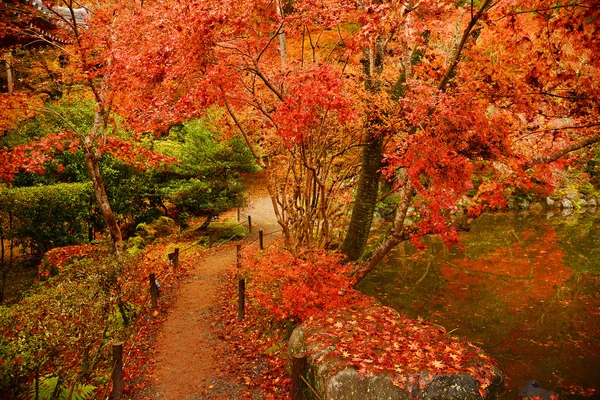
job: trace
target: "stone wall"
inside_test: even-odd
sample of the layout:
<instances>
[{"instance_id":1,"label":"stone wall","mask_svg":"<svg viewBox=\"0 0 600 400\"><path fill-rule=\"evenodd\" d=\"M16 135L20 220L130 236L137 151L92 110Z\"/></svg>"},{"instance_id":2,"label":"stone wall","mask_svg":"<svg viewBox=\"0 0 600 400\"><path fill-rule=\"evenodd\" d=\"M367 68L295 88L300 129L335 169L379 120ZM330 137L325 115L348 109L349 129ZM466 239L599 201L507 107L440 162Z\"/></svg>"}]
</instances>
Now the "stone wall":
<instances>
[{"instance_id":1,"label":"stone wall","mask_svg":"<svg viewBox=\"0 0 600 400\"><path fill-rule=\"evenodd\" d=\"M494 399L503 389L503 376L493 360L480 349L467 342L446 334L443 328L426 323L408 320L390 308L380 305L372 305L365 309L355 308L332 314L319 319L308 321L295 329L289 341L288 351L290 359L296 356L305 355L308 362L307 379L320 398L326 400L407 400L416 398L427 400L469 400ZM390 343L389 336L382 336L381 349L387 349L385 363L378 364L376 349L367 352L374 355L371 363L360 363L364 358L360 335L376 336L391 328L370 317L378 313L384 316L381 321L397 318L396 325L401 329L392 336L399 340ZM418 354L420 346L423 350L423 356L439 361L430 361L406 363L406 354ZM403 328L410 335L418 329L425 330L426 335L417 335L413 338L422 338L422 343L400 337ZM465 355L459 359L450 349L445 359L444 349L465 348ZM357 347L354 355L343 335L351 337ZM402 343L409 343L410 349L404 349ZM306 388L305 394L310 395L311 389ZM399 360L390 360L396 354ZM457 361L456 365L451 364L453 359ZM367 321L362 319L366 315Z\"/></svg>"}]
</instances>

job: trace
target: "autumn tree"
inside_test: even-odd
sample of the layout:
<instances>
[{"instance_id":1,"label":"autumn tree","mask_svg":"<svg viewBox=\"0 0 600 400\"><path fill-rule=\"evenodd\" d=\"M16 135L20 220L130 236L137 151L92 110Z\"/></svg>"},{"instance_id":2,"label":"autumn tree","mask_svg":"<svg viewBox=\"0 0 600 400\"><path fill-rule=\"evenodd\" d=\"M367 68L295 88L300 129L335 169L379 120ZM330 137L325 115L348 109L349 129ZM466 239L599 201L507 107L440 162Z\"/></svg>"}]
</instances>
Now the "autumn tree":
<instances>
[{"instance_id":1,"label":"autumn tree","mask_svg":"<svg viewBox=\"0 0 600 400\"><path fill-rule=\"evenodd\" d=\"M111 77L129 90L118 93L113 102L138 128L158 128L202 113L208 105L217 104L226 109L230 120L222 122L243 137L259 163L268 170L274 209L289 244L328 246L340 244L351 260L363 255L379 190L380 173L389 181L390 190L400 198L393 227L363 264L359 276L371 270L398 242L438 233L450 244L458 239L457 231L468 226L483 210L503 205L507 188L537 185L549 190L553 183L552 162L597 140L598 60L593 56L598 48L598 7L593 1L548 4L542 1L500 2L401 1L339 2L294 1L293 3L248 1L242 3L198 1L181 5L158 1L137 8L114 24L115 43ZM346 218L354 185L358 184L350 223ZM464 196L473 189L473 197Z\"/></svg>"},{"instance_id":2,"label":"autumn tree","mask_svg":"<svg viewBox=\"0 0 600 400\"><path fill-rule=\"evenodd\" d=\"M401 241L432 233L440 234L448 243L457 240L456 233L484 210L503 205L505 190L510 187L540 187L548 193L555 183L551 163L568 154L598 141L598 116L588 105L597 101L598 62L592 59L598 45L597 41L599 8L589 3L547 5L543 2L525 2L515 5L504 5L484 2L479 9L470 3L454 20L460 21L459 15L467 16L447 54L424 52L424 60L413 68L414 80L409 83L404 102L400 102L405 133L392 136L396 144L386 156L390 164L384 169L387 174L403 174L405 179L393 228L385 241L378 247L365 265L362 273L372 269L388 251ZM463 195L470 189L476 176L480 177L476 195L470 200ZM407 215L410 203L419 207L420 219Z\"/></svg>"},{"instance_id":3,"label":"autumn tree","mask_svg":"<svg viewBox=\"0 0 600 400\"><path fill-rule=\"evenodd\" d=\"M15 3L29 11L26 16L33 14L35 18L50 21L57 26L56 36L35 29L25 30L20 28L23 22L16 13L7 25L2 25L3 32L17 33L22 36L29 36L32 41L42 41L65 62L62 73L66 75L70 91L78 91L81 99L91 99L95 104L94 116L90 127L82 129L69 121L70 115L56 115L64 121L63 130L49 136L42 137L28 144L0 150L0 174L5 181L10 181L18 170L42 173L44 164L58 152L82 150L87 171L94 188L95 198L111 237L115 253L119 254L122 249L122 234L109 202L105 184L100 169L99 160L103 153L110 153L132 165L145 168L159 165L172 159L141 148L115 135L112 100L115 87L110 85L110 66L113 61L111 30L112 8L107 8L110 2L86 3L86 9L78 8L73 1L64 1L59 5L39 8ZM26 107L28 111L52 113L52 110L36 104L34 108ZM35 87L32 91L20 95L32 98L35 94ZM22 103L12 109L22 109L27 105ZM118 6L125 8L128 4L122 3Z\"/></svg>"}]
</instances>

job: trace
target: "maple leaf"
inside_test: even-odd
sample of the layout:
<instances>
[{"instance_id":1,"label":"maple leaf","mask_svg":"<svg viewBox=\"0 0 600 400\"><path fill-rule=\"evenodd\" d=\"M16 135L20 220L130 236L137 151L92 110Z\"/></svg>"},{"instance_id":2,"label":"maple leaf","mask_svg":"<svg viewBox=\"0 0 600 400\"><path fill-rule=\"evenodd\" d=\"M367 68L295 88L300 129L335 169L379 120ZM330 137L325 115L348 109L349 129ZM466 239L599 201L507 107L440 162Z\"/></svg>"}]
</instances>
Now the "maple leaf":
<instances>
[{"instance_id":1,"label":"maple leaf","mask_svg":"<svg viewBox=\"0 0 600 400\"><path fill-rule=\"evenodd\" d=\"M445 366L445 364L441 361L434 360L430 362L430 365L434 368L438 370L442 370Z\"/></svg>"}]
</instances>

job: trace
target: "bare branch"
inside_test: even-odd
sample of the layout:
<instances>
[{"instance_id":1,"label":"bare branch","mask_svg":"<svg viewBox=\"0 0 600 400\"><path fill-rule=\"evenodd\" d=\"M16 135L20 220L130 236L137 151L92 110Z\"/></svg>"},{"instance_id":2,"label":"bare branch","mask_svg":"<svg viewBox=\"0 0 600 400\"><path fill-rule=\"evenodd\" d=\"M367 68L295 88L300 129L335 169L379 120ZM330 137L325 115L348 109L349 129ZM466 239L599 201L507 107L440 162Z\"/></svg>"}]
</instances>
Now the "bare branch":
<instances>
[{"instance_id":1,"label":"bare branch","mask_svg":"<svg viewBox=\"0 0 600 400\"><path fill-rule=\"evenodd\" d=\"M472 17L467 27L463 33L461 40L451 61L445 73L438 86L438 90L442 92L446 90L447 85L457 66L461 56L461 54L471 34L473 29L479 21L485 12L489 9L492 4L492 0L485 0L474 17Z\"/></svg>"},{"instance_id":2,"label":"bare branch","mask_svg":"<svg viewBox=\"0 0 600 400\"><path fill-rule=\"evenodd\" d=\"M220 91L222 92L225 105L228 112L231 117L241 133L246 143L257 162L262 169L267 167L262 159L257 153L249 139L249 135L233 111L227 100L226 95L222 87L219 86Z\"/></svg>"},{"instance_id":3,"label":"bare branch","mask_svg":"<svg viewBox=\"0 0 600 400\"><path fill-rule=\"evenodd\" d=\"M600 142L600 134L572 144L561 149L552 154L545 156L534 157L531 161L525 164L526 168L536 165L552 162L557 160L569 153L583 148L591 145L595 143Z\"/></svg>"}]
</instances>

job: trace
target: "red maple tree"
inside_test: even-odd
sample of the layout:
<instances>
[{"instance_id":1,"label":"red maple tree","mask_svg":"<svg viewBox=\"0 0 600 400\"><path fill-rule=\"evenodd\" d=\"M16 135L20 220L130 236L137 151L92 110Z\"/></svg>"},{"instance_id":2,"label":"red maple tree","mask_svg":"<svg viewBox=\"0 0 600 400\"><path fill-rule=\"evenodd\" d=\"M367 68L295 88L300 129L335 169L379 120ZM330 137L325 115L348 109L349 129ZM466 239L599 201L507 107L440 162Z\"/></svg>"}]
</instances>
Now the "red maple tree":
<instances>
[{"instance_id":1,"label":"red maple tree","mask_svg":"<svg viewBox=\"0 0 600 400\"><path fill-rule=\"evenodd\" d=\"M73 1L65 1L59 6L49 5L40 12L32 5L14 4L29 12L11 14L12 18L0 26L0 39L16 35L23 40L44 42L50 52L70 61L62 73L67 74L70 87L83 87L83 99L93 99L95 105L93 126L87 131L68 123L63 131L39 138L25 145L0 149L0 178L9 183L18 171L42 173L47 162L60 152L82 150L87 172L93 184L96 200L111 237L114 250L118 255L122 250L122 237L119 226L112 211L99 165L99 160L103 153L108 153L135 167L142 168L155 167L176 160L145 149L115 135L113 112L113 98L116 90L127 90L114 84L109 67L114 60L111 16L119 10L127 10L127 4L112 3L108 1L86 4L86 19L74 17L81 12ZM7 104L8 114L0 113L0 127L10 128L18 124L20 119L54 111L45 107L34 88L1 95L0 102ZM19 28L33 16L53 24L60 38L35 28L28 29ZM58 115L61 119L68 120L66 116ZM15 43L7 42L9 47Z\"/></svg>"},{"instance_id":2,"label":"red maple tree","mask_svg":"<svg viewBox=\"0 0 600 400\"><path fill-rule=\"evenodd\" d=\"M252 1L212 3L200 0L183 4L161 1L149 3L103 2L85 30L73 29L83 74L98 105L96 125L86 142L89 168L93 172L97 141L105 135L109 113L115 106L131 126L144 131L158 131L187 118L203 114L212 104L225 108L229 118L222 123L233 134L242 135L258 161L268 172L274 207L288 244L325 246L340 245L351 260L364 253L382 172L399 199L394 226L358 273L365 274L399 242L427 234L440 234L448 242L457 241L457 231L486 209L503 205L506 187L541 185L550 189L554 181L547 165L574 151L598 142L598 44L598 6L593 1L548 3L540 0L525 0L517 2L385 1L354 2L298 1L293 3ZM475 188L475 196L465 200L466 192Z\"/></svg>"},{"instance_id":3,"label":"red maple tree","mask_svg":"<svg viewBox=\"0 0 600 400\"><path fill-rule=\"evenodd\" d=\"M121 27L113 75L124 86L132 89L118 94L115 100L133 122L154 128L203 113L206 107L215 103L227 109L232 132L241 134L272 178L270 187L276 212L289 244L327 246L354 235L358 224L368 234L371 219L348 224L348 206L358 169L375 177L375 186L365 186L371 197L377 192L380 171L384 173L400 200L394 228L359 273L366 273L398 242L436 232L450 242L457 240L457 231L485 209L503 205L506 186L552 185L552 178L546 165L574 151L597 142L598 59L598 7L594 2L554 3L533 0L516 2L417 2L372 1L359 5L355 2L299 1L292 4L254 1L212 4L200 1L180 6L161 1L137 8ZM353 215L364 205L360 178ZM459 207L469 189L476 189L478 194ZM407 224L410 205L419 210L410 217L418 223ZM341 248L358 248L360 256L364 243ZM142 23L148 30L130 29ZM475 176L484 183L473 186Z\"/></svg>"}]
</instances>

